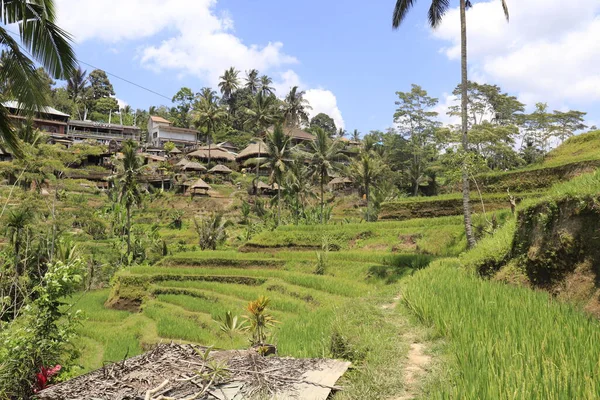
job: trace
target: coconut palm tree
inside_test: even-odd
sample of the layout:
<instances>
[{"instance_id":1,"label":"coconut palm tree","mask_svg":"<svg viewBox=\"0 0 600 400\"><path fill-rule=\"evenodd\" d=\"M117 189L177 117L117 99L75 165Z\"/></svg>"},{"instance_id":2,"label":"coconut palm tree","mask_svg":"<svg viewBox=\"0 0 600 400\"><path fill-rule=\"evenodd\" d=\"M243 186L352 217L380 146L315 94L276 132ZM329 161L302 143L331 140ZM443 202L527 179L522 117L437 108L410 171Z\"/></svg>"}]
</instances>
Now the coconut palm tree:
<instances>
[{"instance_id":1,"label":"coconut palm tree","mask_svg":"<svg viewBox=\"0 0 600 400\"><path fill-rule=\"evenodd\" d=\"M229 99L234 91L238 89L240 84L238 76L240 72L233 67L228 68L221 77L220 75L221 80L218 86L222 95L225 100Z\"/></svg>"},{"instance_id":2,"label":"coconut palm tree","mask_svg":"<svg viewBox=\"0 0 600 400\"><path fill-rule=\"evenodd\" d=\"M244 124L246 128L261 134L265 132L267 128L273 125L281 119L280 111L279 111L277 99L273 96L265 96L262 92L258 92L251 100L250 108L245 109L246 117Z\"/></svg>"},{"instance_id":3,"label":"coconut palm tree","mask_svg":"<svg viewBox=\"0 0 600 400\"><path fill-rule=\"evenodd\" d=\"M308 124L309 118L307 111L312 109L310 106L308 101L304 98L305 92L303 91L299 91L297 86L294 86L286 96L284 100L284 113L285 123L290 126L299 126L301 123Z\"/></svg>"},{"instance_id":4,"label":"coconut palm tree","mask_svg":"<svg viewBox=\"0 0 600 400\"><path fill-rule=\"evenodd\" d=\"M354 129L354 130L351 137L353 141L359 142L360 140L360 132L356 129Z\"/></svg>"},{"instance_id":5,"label":"coconut palm tree","mask_svg":"<svg viewBox=\"0 0 600 400\"><path fill-rule=\"evenodd\" d=\"M267 75L263 75L260 79L260 91L263 95L267 96L272 94L276 91L275 90L274 88L270 86L273 82L273 80L269 77Z\"/></svg>"},{"instance_id":6,"label":"coconut palm tree","mask_svg":"<svg viewBox=\"0 0 600 400\"><path fill-rule=\"evenodd\" d=\"M251 70L246 72L246 79L245 77L246 82L245 87L249 89L253 94L257 94L259 87L259 74L258 70L254 69Z\"/></svg>"},{"instance_id":7,"label":"coconut palm tree","mask_svg":"<svg viewBox=\"0 0 600 400\"><path fill-rule=\"evenodd\" d=\"M370 209L371 189L376 183L376 182L381 176L384 170L384 166L379 157L371 152L363 152L360 158L356 160L351 164L350 171L365 193L367 214L367 221L371 221Z\"/></svg>"},{"instance_id":8,"label":"coconut palm tree","mask_svg":"<svg viewBox=\"0 0 600 400\"><path fill-rule=\"evenodd\" d=\"M324 223L324 191L325 179L330 176L330 173L341 168L340 162L348 158L342 152L344 145L339 139L332 140L324 130L317 126L313 131L315 135L315 140L310 143L311 152L307 155L310 161L313 175L319 180L320 188L321 223Z\"/></svg>"},{"instance_id":9,"label":"coconut palm tree","mask_svg":"<svg viewBox=\"0 0 600 400\"><path fill-rule=\"evenodd\" d=\"M311 177L311 170L304 165L304 160L300 158L294 158L288 165L288 173L286 176L286 180L285 191L291 200L290 202L295 210L294 215L296 223L297 225L300 216L300 212L303 212L306 202L309 197L314 198L314 194L312 190Z\"/></svg>"},{"instance_id":10,"label":"coconut palm tree","mask_svg":"<svg viewBox=\"0 0 600 400\"><path fill-rule=\"evenodd\" d=\"M127 256L129 260L131 252L131 208L135 205L140 205L142 201L141 191L138 183L141 173L142 163L137 154L137 146L133 141L129 140L124 144L122 152L123 153L122 170L119 175L119 182L120 186L119 195L119 202L125 205L126 209L127 227Z\"/></svg>"},{"instance_id":11,"label":"coconut palm tree","mask_svg":"<svg viewBox=\"0 0 600 400\"><path fill-rule=\"evenodd\" d=\"M87 71L82 70L79 66L67 80L67 88L66 86L67 93L70 99L74 101L78 101L81 98L86 87L87 81L86 77Z\"/></svg>"},{"instance_id":12,"label":"coconut palm tree","mask_svg":"<svg viewBox=\"0 0 600 400\"><path fill-rule=\"evenodd\" d=\"M34 63L26 54L31 54L35 60L40 64L53 79L67 79L76 68L76 61L74 52L71 46L71 36L55 24L56 16L53 0L38 1L18 0L0 2L0 20L2 24L0 28L0 43L7 50L0 69L0 82L4 82L10 90L10 94L13 99L20 103L24 113L33 115L40 106L44 106L48 103L40 76L36 71ZM0 104L0 136L15 155L21 156L22 152L13 127L10 122L8 110ZM13 24L19 25L20 44L14 39L5 28Z\"/></svg>"},{"instance_id":13,"label":"coconut palm tree","mask_svg":"<svg viewBox=\"0 0 600 400\"><path fill-rule=\"evenodd\" d=\"M468 88L467 44L466 9L472 6L470 0L460 0L459 5L460 13L461 35L461 91L462 143L463 151L469 152L468 139L468 101L467 92ZM463 194L463 209L465 229L468 245L471 249L475 244L471 219L469 177L467 168L463 168L462 178ZM432 0L428 15L429 24L432 28L436 28L441 22L444 16L450 7L450 2L447 0ZM408 12L415 2L415 0L397 0L395 6L393 13L392 26L396 30L404 20ZM507 5L505 0L500 0L507 20L509 19L509 14Z\"/></svg>"},{"instance_id":14,"label":"coconut palm tree","mask_svg":"<svg viewBox=\"0 0 600 400\"><path fill-rule=\"evenodd\" d=\"M277 124L271 133L269 133L266 138L266 144L268 160L268 165L271 171L271 182L277 183L278 187L277 191L278 209L278 225L281 221L281 189L283 178L286 173L288 164L291 157L291 140L290 136L286 135L283 130L281 124Z\"/></svg>"},{"instance_id":15,"label":"coconut palm tree","mask_svg":"<svg viewBox=\"0 0 600 400\"><path fill-rule=\"evenodd\" d=\"M213 136L216 131L227 118L228 115L224 108L219 105L216 93L209 88L203 88L200 94L199 100L195 103L194 108L195 108L193 120L196 126L204 128L207 134L208 150L208 165L210 168L211 160L211 144Z\"/></svg>"}]
</instances>

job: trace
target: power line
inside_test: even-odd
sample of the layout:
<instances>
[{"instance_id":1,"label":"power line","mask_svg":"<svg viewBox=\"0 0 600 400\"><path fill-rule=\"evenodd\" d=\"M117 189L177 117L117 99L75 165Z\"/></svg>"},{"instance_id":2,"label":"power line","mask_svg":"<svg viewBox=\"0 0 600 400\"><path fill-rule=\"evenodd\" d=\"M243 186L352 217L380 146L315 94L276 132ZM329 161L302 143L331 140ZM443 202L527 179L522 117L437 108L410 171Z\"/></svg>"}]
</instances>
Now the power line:
<instances>
[{"instance_id":1,"label":"power line","mask_svg":"<svg viewBox=\"0 0 600 400\"><path fill-rule=\"evenodd\" d=\"M79 64L83 64L95 69L99 69L105 72L106 74L123 81L153 94L164 98L172 102L172 98L164 95L153 90L121 77L108 71L105 69L97 67L80 59L75 59ZM33 59L34 59L33 55L19 43L17 43L18 46ZM18 37L20 40L20 34L5 29L8 33Z\"/></svg>"}]
</instances>

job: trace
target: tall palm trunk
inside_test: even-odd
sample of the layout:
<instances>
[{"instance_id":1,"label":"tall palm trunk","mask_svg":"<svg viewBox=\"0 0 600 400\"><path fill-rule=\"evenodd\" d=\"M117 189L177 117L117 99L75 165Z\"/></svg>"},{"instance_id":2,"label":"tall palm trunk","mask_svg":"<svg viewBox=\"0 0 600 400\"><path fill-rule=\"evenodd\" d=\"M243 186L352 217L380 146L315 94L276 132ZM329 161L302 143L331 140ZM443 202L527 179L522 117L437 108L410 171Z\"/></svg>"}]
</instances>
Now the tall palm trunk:
<instances>
[{"instance_id":1,"label":"tall palm trunk","mask_svg":"<svg viewBox=\"0 0 600 400\"><path fill-rule=\"evenodd\" d=\"M278 184L277 198L278 196L278 225L282 224L281 223L281 187L280 183L276 183Z\"/></svg>"},{"instance_id":2,"label":"tall palm trunk","mask_svg":"<svg viewBox=\"0 0 600 400\"><path fill-rule=\"evenodd\" d=\"M462 170L463 196L463 209L465 230L468 247L471 248L475 246L475 240L473 235L471 215L470 200L469 176L466 164L466 158L468 150L468 108L467 87L468 83L467 72L467 39L466 16L466 0L460 0L461 37L461 106L462 128L462 145L465 152L465 158Z\"/></svg>"},{"instance_id":3,"label":"tall palm trunk","mask_svg":"<svg viewBox=\"0 0 600 400\"><path fill-rule=\"evenodd\" d=\"M321 224L324 224L324 175L325 175L324 171L321 171L320 184L320 190L321 214Z\"/></svg>"},{"instance_id":4,"label":"tall palm trunk","mask_svg":"<svg viewBox=\"0 0 600 400\"><path fill-rule=\"evenodd\" d=\"M211 159L211 137L210 128L208 131L208 135L207 139L208 143L208 169L210 169Z\"/></svg>"},{"instance_id":5,"label":"tall palm trunk","mask_svg":"<svg viewBox=\"0 0 600 400\"><path fill-rule=\"evenodd\" d=\"M131 252L131 205L127 204L126 206L127 214L127 253L128 259L129 259Z\"/></svg>"},{"instance_id":6,"label":"tall palm trunk","mask_svg":"<svg viewBox=\"0 0 600 400\"><path fill-rule=\"evenodd\" d=\"M370 201L370 187L368 179L365 183L365 192L366 198L367 218L367 222L370 222L370 207L369 209Z\"/></svg>"}]
</instances>

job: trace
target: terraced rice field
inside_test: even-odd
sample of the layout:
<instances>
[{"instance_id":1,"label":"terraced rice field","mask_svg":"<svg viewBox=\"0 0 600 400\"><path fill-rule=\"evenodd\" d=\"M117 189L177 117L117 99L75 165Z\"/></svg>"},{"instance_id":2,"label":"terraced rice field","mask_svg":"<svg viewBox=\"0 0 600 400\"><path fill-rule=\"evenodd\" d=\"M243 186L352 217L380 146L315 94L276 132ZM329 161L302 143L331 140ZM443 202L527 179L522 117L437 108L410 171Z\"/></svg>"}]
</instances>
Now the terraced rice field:
<instances>
[{"instance_id":1,"label":"terraced rice field","mask_svg":"<svg viewBox=\"0 0 600 400\"><path fill-rule=\"evenodd\" d=\"M316 262L316 252L242 253L230 251L182 253L164 259L156 266L135 266L115 276L113 289L86 293L75 306L84 310L87 320L80 328L82 339L82 366L86 371L101 366L104 361L116 361L140 353L151 344L171 340L212 345L221 348L240 348L248 345L247 337L241 334L230 337L221 331L216 320L228 311L241 316L248 302L264 294L271 299L271 312L279 322L274 339L281 354L299 357L320 357L329 353L332 322L336 308L375 294L385 284L368 276L369 268L382 262L383 254L364 252L331 252L325 276L313 274Z\"/></svg>"}]
</instances>

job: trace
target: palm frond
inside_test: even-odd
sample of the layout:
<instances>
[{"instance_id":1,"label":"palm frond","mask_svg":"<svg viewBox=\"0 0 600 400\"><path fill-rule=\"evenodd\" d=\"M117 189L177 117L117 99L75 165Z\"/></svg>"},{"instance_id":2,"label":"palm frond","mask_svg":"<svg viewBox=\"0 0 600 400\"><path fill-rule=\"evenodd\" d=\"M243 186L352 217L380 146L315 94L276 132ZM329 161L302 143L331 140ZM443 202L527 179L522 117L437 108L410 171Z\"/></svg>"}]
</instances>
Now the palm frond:
<instances>
[{"instance_id":1,"label":"palm frond","mask_svg":"<svg viewBox=\"0 0 600 400\"><path fill-rule=\"evenodd\" d=\"M502 5L505 16L507 21L511 20L510 19L509 10L507 5L506 0L501 0Z\"/></svg>"},{"instance_id":2,"label":"palm frond","mask_svg":"<svg viewBox=\"0 0 600 400\"><path fill-rule=\"evenodd\" d=\"M393 15L392 25L394 29L397 29L403 21L411 8L414 4L415 0L397 0L394 10Z\"/></svg>"},{"instance_id":3,"label":"palm frond","mask_svg":"<svg viewBox=\"0 0 600 400\"><path fill-rule=\"evenodd\" d=\"M429 23L432 28L436 28L441 22L443 18L450 6L449 0L432 0L432 2L428 13L428 17Z\"/></svg>"}]
</instances>

